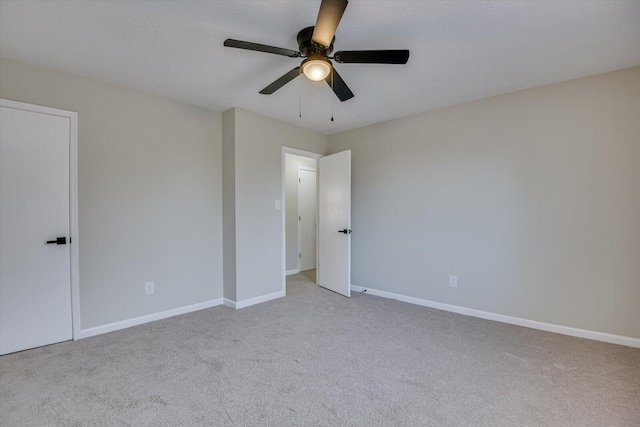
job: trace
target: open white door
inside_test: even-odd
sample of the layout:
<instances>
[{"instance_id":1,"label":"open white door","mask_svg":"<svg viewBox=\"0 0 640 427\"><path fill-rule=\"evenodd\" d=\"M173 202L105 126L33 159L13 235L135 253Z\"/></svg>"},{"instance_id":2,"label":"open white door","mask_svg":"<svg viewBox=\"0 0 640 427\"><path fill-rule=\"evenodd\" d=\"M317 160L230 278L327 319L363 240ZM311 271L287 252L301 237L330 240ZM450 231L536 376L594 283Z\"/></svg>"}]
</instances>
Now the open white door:
<instances>
[{"instance_id":1,"label":"open white door","mask_svg":"<svg viewBox=\"0 0 640 427\"><path fill-rule=\"evenodd\" d=\"M350 298L350 257L351 211L351 150L342 152L320 158L318 162L318 221L318 236L319 258L317 274L317 283L321 286Z\"/></svg>"}]
</instances>

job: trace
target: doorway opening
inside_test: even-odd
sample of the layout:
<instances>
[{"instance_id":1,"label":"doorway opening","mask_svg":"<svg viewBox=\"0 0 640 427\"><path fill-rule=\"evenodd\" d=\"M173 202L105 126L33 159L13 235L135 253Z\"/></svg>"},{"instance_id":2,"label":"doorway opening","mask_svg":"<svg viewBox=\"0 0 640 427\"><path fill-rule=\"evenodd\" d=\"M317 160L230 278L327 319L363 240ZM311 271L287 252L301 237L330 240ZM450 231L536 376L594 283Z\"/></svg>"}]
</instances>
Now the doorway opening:
<instances>
[{"instance_id":1,"label":"doorway opening","mask_svg":"<svg viewBox=\"0 0 640 427\"><path fill-rule=\"evenodd\" d=\"M286 294L286 276L301 274L315 283L315 273L317 262L317 160L321 155L291 148L283 147L282 159L283 167L283 259L283 289Z\"/></svg>"},{"instance_id":2,"label":"doorway opening","mask_svg":"<svg viewBox=\"0 0 640 427\"><path fill-rule=\"evenodd\" d=\"M306 268L300 262L305 256L298 241L298 226L292 225L300 222L302 218L295 208L298 204L286 197L286 162L288 155L311 159L316 163L316 207L312 209L316 212L315 241L316 255L315 270L305 270L309 272L315 272L308 280L322 287L347 297L351 295L351 194L351 151L347 150L326 156L282 146L282 180L281 195L284 205L281 216L282 222L282 294L287 295L287 271L292 280L302 277L301 269ZM290 166L290 194L297 194L296 187L301 181L296 183L296 168ZM276 201L277 210L281 208L281 202ZM287 228L287 216L292 220Z\"/></svg>"}]
</instances>

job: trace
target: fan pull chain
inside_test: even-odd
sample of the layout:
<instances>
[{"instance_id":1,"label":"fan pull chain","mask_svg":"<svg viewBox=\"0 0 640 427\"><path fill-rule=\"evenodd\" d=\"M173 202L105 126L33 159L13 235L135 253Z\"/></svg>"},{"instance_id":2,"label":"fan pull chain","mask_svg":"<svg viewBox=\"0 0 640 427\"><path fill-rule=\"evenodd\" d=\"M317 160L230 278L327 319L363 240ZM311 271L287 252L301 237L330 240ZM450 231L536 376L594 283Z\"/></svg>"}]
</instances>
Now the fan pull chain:
<instances>
[{"instance_id":1,"label":"fan pull chain","mask_svg":"<svg viewBox=\"0 0 640 427\"><path fill-rule=\"evenodd\" d=\"M301 95L302 76L301 78L302 73L302 69L300 67L299 72L299 118L303 117L302 116L302 111L301 104L302 106Z\"/></svg>"},{"instance_id":2,"label":"fan pull chain","mask_svg":"<svg viewBox=\"0 0 640 427\"><path fill-rule=\"evenodd\" d=\"M331 96L331 120L333 123L334 119L334 111L333 113L334 105L334 99L335 95L334 88L334 71L335 70L331 69L331 87L332 91Z\"/></svg>"}]
</instances>

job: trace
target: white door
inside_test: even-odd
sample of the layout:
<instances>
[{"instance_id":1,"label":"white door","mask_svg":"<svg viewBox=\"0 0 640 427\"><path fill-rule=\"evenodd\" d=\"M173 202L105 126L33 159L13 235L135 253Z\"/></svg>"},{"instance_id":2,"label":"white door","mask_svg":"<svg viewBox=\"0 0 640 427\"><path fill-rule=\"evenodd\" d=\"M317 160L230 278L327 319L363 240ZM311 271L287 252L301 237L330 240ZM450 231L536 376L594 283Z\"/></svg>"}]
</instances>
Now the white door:
<instances>
[{"instance_id":1,"label":"white door","mask_svg":"<svg viewBox=\"0 0 640 427\"><path fill-rule=\"evenodd\" d=\"M316 208L317 204L316 191L316 172L308 169L299 168L298 173L298 203L299 225L298 229L299 243L299 259L300 271L312 270L316 268L316 216L317 212Z\"/></svg>"},{"instance_id":2,"label":"white door","mask_svg":"<svg viewBox=\"0 0 640 427\"><path fill-rule=\"evenodd\" d=\"M350 249L351 227L351 150L338 153L320 158L318 162L318 175L319 185L318 206L319 216L318 220L319 260L317 280L319 285L350 298Z\"/></svg>"},{"instance_id":3,"label":"white door","mask_svg":"<svg viewBox=\"0 0 640 427\"><path fill-rule=\"evenodd\" d=\"M70 262L70 189L70 118L0 107L0 355L72 339L72 324ZM64 238L66 244L58 244L58 237Z\"/></svg>"}]
</instances>

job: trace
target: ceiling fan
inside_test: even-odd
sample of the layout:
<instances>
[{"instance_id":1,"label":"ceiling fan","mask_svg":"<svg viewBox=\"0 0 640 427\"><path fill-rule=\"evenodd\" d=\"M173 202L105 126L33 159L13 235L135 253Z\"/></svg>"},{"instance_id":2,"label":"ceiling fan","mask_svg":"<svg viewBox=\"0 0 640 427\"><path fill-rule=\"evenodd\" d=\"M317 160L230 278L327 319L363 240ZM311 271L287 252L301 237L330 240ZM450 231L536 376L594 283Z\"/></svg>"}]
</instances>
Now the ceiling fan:
<instances>
[{"instance_id":1,"label":"ceiling fan","mask_svg":"<svg viewBox=\"0 0 640 427\"><path fill-rule=\"evenodd\" d=\"M226 39L223 46L281 55L293 58L305 58L300 65L279 78L258 93L269 96L302 73L312 81L326 81L340 100L345 101L355 96L335 69L331 60L342 63L406 64L409 57L409 50L376 50L338 51L331 57L336 31L349 0L322 0L315 27L306 27L298 33L297 40L299 47L299 51L244 41L231 39Z\"/></svg>"}]
</instances>

